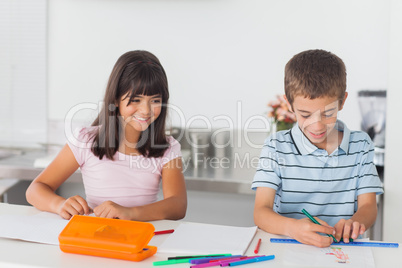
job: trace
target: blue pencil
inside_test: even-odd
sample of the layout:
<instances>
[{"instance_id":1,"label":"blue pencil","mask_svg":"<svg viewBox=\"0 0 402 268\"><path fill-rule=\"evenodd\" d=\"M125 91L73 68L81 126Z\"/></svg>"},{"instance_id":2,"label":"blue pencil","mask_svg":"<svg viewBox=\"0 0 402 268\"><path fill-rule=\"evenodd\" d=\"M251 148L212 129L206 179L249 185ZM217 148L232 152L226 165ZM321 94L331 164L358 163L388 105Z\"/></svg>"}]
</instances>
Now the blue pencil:
<instances>
[{"instance_id":1,"label":"blue pencil","mask_svg":"<svg viewBox=\"0 0 402 268\"><path fill-rule=\"evenodd\" d=\"M274 259L275 257L275 255L271 255L267 256L260 257L244 260L232 262L229 263L229 266L236 266L246 264L252 263L265 261Z\"/></svg>"}]
</instances>

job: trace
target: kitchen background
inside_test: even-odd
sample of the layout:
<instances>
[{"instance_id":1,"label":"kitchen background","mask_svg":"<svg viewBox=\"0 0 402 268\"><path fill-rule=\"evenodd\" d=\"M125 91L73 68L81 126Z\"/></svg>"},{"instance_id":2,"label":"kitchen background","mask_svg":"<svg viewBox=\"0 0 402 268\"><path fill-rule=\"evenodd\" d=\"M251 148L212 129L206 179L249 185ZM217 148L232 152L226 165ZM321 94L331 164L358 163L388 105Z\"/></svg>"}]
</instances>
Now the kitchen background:
<instances>
[{"instance_id":1,"label":"kitchen background","mask_svg":"<svg viewBox=\"0 0 402 268\"><path fill-rule=\"evenodd\" d=\"M296 0L275 1L259 0L147 0L51 0L0 0L0 97L2 101L0 108L0 146L35 147L39 144L64 143L64 121L75 125L86 124L92 120L102 99L108 76L117 58L126 51L137 49L149 50L159 57L168 75L172 106L170 124L175 127L190 128L266 129L267 103L283 92L283 71L285 63L295 54L306 49L320 48L332 51L343 59L347 67L349 97L340 117L351 129L360 129L361 118L358 102L358 90L388 89L387 140L388 145L385 157L385 183L383 240L402 239L402 232L397 229L402 219L400 208L402 201L397 157L401 146L398 138L399 108L402 80L400 63L402 59L401 44L402 19L399 15L402 10L402 4L396 0L379 1L369 0L340 1ZM253 198L252 194L223 193L212 191L193 191L190 205L202 208L194 216L189 209L188 219L204 218L203 208L212 207L218 202L249 213L231 221L244 224L252 223L252 206Z\"/></svg>"}]
</instances>

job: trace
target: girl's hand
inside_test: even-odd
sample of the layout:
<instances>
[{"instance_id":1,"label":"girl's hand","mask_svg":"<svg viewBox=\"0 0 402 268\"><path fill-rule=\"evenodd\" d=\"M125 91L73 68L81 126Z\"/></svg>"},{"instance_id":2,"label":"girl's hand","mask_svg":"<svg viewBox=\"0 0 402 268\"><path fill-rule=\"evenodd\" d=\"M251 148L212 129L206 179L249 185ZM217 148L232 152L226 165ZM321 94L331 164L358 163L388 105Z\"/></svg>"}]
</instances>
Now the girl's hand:
<instances>
[{"instance_id":1,"label":"girl's hand","mask_svg":"<svg viewBox=\"0 0 402 268\"><path fill-rule=\"evenodd\" d=\"M111 201L105 201L105 202L98 206L93 209L95 216L99 217L108 218L114 218L118 219L131 220L132 218L131 213L131 209L126 207L121 206Z\"/></svg>"},{"instance_id":2,"label":"girl's hand","mask_svg":"<svg viewBox=\"0 0 402 268\"><path fill-rule=\"evenodd\" d=\"M74 215L86 215L90 214L92 210L88 205L85 199L80 196L76 195L77 196L70 197L63 202L60 206L57 212L63 218L68 220L69 219Z\"/></svg>"},{"instance_id":3,"label":"girl's hand","mask_svg":"<svg viewBox=\"0 0 402 268\"><path fill-rule=\"evenodd\" d=\"M344 243L349 243L349 239L351 238L353 239L357 239L359 235L362 235L366 230L366 229L365 225L359 222L352 219L344 220L346 219L342 219L333 227L335 227L336 233L335 237L339 242L342 237Z\"/></svg>"},{"instance_id":4,"label":"girl's hand","mask_svg":"<svg viewBox=\"0 0 402 268\"><path fill-rule=\"evenodd\" d=\"M290 236L302 243L312 245L319 247L327 247L331 245L334 240L330 237L318 234L319 233L334 235L335 233L335 229L327 224L327 223L317 218L315 218L321 225L316 224L312 222L307 218L303 218L305 219L296 220L292 223Z\"/></svg>"}]
</instances>

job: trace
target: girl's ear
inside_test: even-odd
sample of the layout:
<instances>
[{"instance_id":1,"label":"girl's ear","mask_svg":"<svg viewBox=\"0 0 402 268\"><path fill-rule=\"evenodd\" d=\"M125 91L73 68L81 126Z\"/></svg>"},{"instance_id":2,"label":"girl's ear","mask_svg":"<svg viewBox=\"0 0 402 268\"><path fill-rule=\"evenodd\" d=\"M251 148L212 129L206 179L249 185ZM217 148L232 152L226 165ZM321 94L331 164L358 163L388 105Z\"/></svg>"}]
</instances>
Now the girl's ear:
<instances>
[{"instance_id":1,"label":"girl's ear","mask_svg":"<svg viewBox=\"0 0 402 268\"><path fill-rule=\"evenodd\" d=\"M119 100L115 100L114 103L115 107L118 108L119 106L120 101Z\"/></svg>"},{"instance_id":2,"label":"girl's ear","mask_svg":"<svg viewBox=\"0 0 402 268\"><path fill-rule=\"evenodd\" d=\"M342 100L339 108L338 111L342 110L344 106L346 100L348 96L348 92L345 92L343 100Z\"/></svg>"},{"instance_id":3,"label":"girl's ear","mask_svg":"<svg viewBox=\"0 0 402 268\"><path fill-rule=\"evenodd\" d=\"M284 101L285 100L288 107L289 111L293 112L292 105L291 105L286 97L285 93L283 96Z\"/></svg>"}]
</instances>

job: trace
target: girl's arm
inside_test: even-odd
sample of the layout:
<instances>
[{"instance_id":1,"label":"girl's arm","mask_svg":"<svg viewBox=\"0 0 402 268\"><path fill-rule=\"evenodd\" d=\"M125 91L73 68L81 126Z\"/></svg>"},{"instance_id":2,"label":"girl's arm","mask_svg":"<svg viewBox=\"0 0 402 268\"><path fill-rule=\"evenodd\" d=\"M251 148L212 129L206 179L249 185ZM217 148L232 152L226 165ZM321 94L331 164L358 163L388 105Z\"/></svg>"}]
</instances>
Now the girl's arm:
<instances>
[{"instance_id":1,"label":"girl's arm","mask_svg":"<svg viewBox=\"0 0 402 268\"><path fill-rule=\"evenodd\" d=\"M77 170L79 166L71 150L68 145L65 145L57 156L43 172L31 183L26 192L26 197L28 202L37 208L41 210L56 213L66 219L70 219L72 215L79 214L90 214L90 209L85 201L81 196L76 196L66 199L60 196L55 193L56 189L65 181Z\"/></svg>"},{"instance_id":2,"label":"girl's arm","mask_svg":"<svg viewBox=\"0 0 402 268\"><path fill-rule=\"evenodd\" d=\"M335 225L336 233L335 237L338 241L342 238L345 243L349 242L349 238L356 239L360 235L361 235L374 224L377 216L377 210L376 193L370 193L362 194L357 197L358 207L356 213L352 217L352 218L347 220L343 219L341 220Z\"/></svg>"},{"instance_id":3,"label":"girl's arm","mask_svg":"<svg viewBox=\"0 0 402 268\"><path fill-rule=\"evenodd\" d=\"M273 211L274 200L276 191L274 189L266 187L257 187L256 194L254 212L254 220L256 225L264 231L274 234L285 235L293 238L304 244L310 244L319 247L328 247L332 242L332 238L320 235L317 232L329 234L335 234L334 228L330 226L322 220L316 218L322 225L312 223L308 218L298 219L288 218L280 215Z\"/></svg>"},{"instance_id":4,"label":"girl's arm","mask_svg":"<svg viewBox=\"0 0 402 268\"><path fill-rule=\"evenodd\" d=\"M164 199L147 205L129 208L123 207L111 201L106 201L94 209L95 215L99 217L116 218L129 220L144 221L163 220L161 219L177 220L185 217L187 206L187 196L184 178L182 171L182 162L181 158L175 158L164 165L162 172L162 186Z\"/></svg>"}]
</instances>

